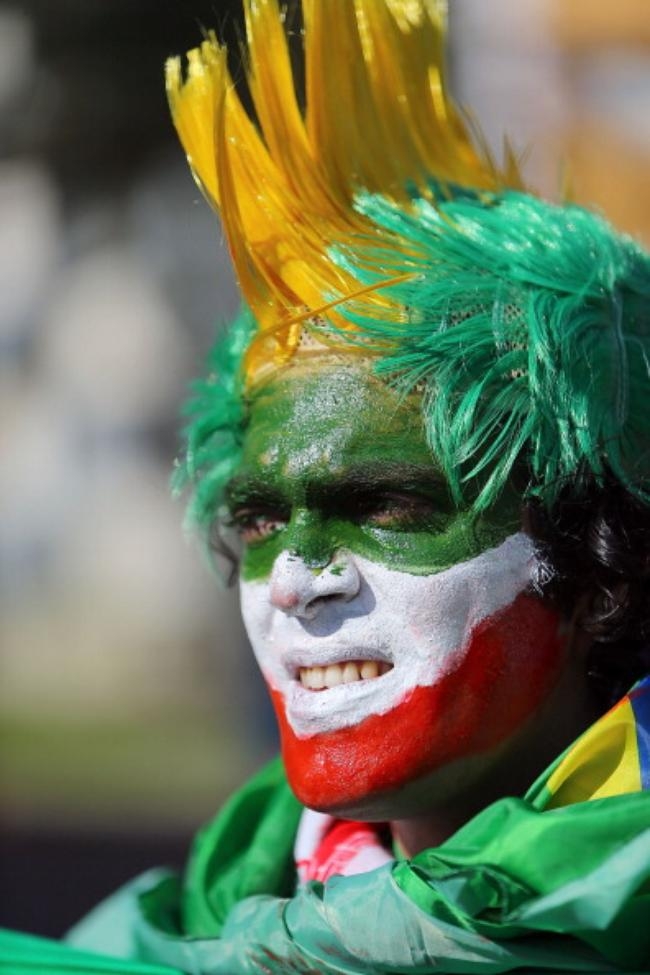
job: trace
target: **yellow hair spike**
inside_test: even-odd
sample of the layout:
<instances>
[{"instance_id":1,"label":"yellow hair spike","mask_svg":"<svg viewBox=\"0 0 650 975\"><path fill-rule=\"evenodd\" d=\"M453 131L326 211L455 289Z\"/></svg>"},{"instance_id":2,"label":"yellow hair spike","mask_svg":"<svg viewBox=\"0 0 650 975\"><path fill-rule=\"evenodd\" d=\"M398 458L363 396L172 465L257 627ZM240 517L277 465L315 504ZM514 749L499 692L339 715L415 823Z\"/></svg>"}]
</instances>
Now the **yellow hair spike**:
<instances>
[{"instance_id":1,"label":"yellow hair spike","mask_svg":"<svg viewBox=\"0 0 650 975\"><path fill-rule=\"evenodd\" d=\"M360 190L381 194L408 208L412 187L427 195L429 179L492 191L523 186L515 157L508 147L503 168L496 165L485 145L448 96L445 67L446 4L440 0L303 0L306 110L300 108L284 22L277 0L244 0L247 42L247 78L255 113L254 122L246 113L228 71L225 49L211 32L200 46L188 53L185 79L179 57L167 61L167 88L173 119L195 178L212 205L219 210L242 292L261 329L246 355L245 370L249 379L289 359L301 337L297 323L325 305L331 309L329 317L339 327L351 328L335 309L358 288L358 282L329 259L329 247L364 237L377 238L372 223L353 209L354 194ZM373 289L367 299L384 315L391 304L381 289Z\"/></svg>"}]
</instances>

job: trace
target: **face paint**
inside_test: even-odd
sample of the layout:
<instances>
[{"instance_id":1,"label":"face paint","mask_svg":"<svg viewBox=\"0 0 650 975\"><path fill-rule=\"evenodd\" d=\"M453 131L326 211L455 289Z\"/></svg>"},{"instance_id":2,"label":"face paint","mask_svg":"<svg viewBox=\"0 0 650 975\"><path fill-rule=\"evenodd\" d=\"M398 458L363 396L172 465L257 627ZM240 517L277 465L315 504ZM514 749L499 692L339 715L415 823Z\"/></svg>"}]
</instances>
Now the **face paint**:
<instances>
[{"instance_id":1,"label":"face paint","mask_svg":"<svg viewBox=\"0 0 650 975\"><path fill-rule=\"evenodd\" d=\"M364 369L310 369L293 367L288 378L263 390L254 402L244 440L241 469L227 488L228 505L245 544L240 573L245 581L268 579L282 551L295 552L313 569L326 567L336 552L345 549L391 568L422 576L439 572L497 545L519 527L520 499L507 493L500 507L479 518L456 508L450 497L445 478L433 459L424 436L419 396L403 400Z\"/></svg>"},{"instance_id":2,"label":"face paint","mask_svg":"<svg viewBox=\"0 0 650 975\"><path fill-rule=\"evenodd\" d=\"M243 467L230 490L231 509L245 541L242 577L242 609L251 642L273 697L281 728L283 753L291 785L305 805L333 810L371 807L373 796L397 789L444 764L486 752L508 739L545 699L557 676L563 649L555 614L525 592L536 565L531 541L521 533L514 533L519 505L510 498L500 510L477 519L454 508L424 439L417 401L400 402L391 391L359 369L300 373L266 391L254 404L245 443Z\"/></svg>"},{"instance_id":3,"label":"face paint","mask_svg":"<svg viewBox=\"0 0 650 975\"><path fill-rule=\"evenodd\" d=\"M271 687L283 697L282 710L293 733L300 738L356 726L372 715L383 715L404 701L418 687L438 684L458 668L467 651L471 633L509 607L528 586L535 563L532 542L520 532L480 556L434 575L418 576L394 570L349 553L339 553L334 567L343 570L332 576L331 565L318 574L310 571L299 557L284 553L279 557L268 582L242 583L241 591L244 620L264 676ZM362 662L375 662L377 672L372 679L361 679ZM309 674L309 670L331 667L330 674ZM319 689L331 684L323 694L308 688L311 683Z\"/></svg>"}]
</instances>

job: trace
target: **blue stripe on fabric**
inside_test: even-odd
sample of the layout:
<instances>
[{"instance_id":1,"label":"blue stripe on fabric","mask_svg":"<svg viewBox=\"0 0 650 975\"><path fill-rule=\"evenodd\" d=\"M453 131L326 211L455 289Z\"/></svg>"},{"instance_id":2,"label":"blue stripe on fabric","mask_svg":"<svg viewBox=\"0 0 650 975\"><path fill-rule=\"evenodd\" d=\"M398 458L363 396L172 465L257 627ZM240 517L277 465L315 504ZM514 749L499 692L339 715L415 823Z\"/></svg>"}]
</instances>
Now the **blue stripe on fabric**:
<instances>
[{"instance_id":1,"label":"blue stripe on fabric","mask_svg":"<svg viewBox=\"0 0 650 975\"><path fill-rule=\"evenodd\" d=\"M640 769L640 781L643 789L650 789L650 676L640 681L628 694L635 720Z\"/></svg>"}]
</instances>

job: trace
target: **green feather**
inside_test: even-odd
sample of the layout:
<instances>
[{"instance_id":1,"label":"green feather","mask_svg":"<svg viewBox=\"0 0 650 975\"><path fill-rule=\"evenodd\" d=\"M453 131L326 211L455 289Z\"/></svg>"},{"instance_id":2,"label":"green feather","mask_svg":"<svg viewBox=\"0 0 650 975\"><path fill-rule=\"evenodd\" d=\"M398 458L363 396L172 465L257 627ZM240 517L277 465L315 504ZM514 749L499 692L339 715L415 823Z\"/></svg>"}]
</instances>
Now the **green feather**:
<instances>
[{"instance_id":1,"label":"green feather","mask_svg":"<svg viewBox=\"0 0 650 975\"><path fill-rule=\"evenodd\" d=\"M183 410L191 421L184 431L186 445L184 457L177 465L172 478L172 488L177 495L190 485L192 492L186 520L188 527L210 528L223 499L224 488L239 466L245 422L245 407L242 376L243 357L257 327L251 312L244 307L230 327L219 339L208 357L206 378L193 383L191 397Z\"/></svg>"},{"instance_id":2,"label":"green feather","mask_svg":"<svg viewBox=\"0 0 650 975\"><path fill-rule=\"evenodd\" d=\"M361 285L374 284L411 270L416 276L385 291L408 315L376 319L361 302L340 306L365 341L384 343L375 365L376 372L406 391L425 384L424 418L431 447L445 469L455 496L461 501L464 485L481 475L470 494L478 510L492 505L517 464L525 459L532 474L528 492L551 504L564 483L586 470L600 477L606 464L635 495L650 500L650 427L646 415L650 389L650 259L631 239L615 233L602 218L578 206L555 206L525 194L509 192L498 195L464 195L450 199L415 200L409 213L384 198L361 193L356 204L376 224L379 243L368 240L353 249L332 249L332 259L354 273ZM391 253L386 244L393 239L397 245Z\"/></svg>"}]
</instances>

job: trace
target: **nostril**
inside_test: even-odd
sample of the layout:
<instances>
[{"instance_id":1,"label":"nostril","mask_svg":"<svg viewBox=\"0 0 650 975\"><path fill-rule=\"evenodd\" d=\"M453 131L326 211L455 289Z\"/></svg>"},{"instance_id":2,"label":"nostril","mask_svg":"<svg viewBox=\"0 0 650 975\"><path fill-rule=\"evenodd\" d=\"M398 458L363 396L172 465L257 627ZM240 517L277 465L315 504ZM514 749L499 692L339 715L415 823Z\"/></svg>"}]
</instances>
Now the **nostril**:
<instances>
[{"instance_id":1,"label":"nostril","mask_svg":"<svg viewBox=\"0 0 650 975\"><path fill-rule=\"evenodd\" d=\"M341 594L334 592L319 595L310 600L305 604L309 608L317 608L327 603L341 599Z\"/></svg>"}]
</instances>

